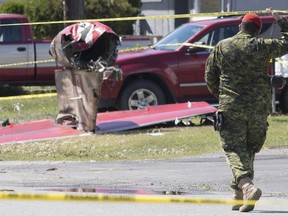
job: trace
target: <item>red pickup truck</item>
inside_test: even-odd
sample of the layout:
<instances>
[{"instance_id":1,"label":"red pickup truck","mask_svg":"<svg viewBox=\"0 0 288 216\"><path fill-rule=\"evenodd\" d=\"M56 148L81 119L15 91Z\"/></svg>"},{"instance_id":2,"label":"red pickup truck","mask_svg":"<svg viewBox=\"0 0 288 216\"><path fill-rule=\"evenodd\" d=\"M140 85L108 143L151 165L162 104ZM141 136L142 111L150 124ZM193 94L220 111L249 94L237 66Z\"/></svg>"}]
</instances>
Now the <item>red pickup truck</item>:
<instances>
[{"instance_id":1,"label":"red pickup truck","mask_svg":"<svg viewBox=\"0 0 288 216\"><path fill-rule=\"evenodd\" d=\"M27 25L23 25L5 26L5 24L20 23L29 23L28 19L24 15L10 14L0 14L0 37L0 65L5 65L24 62L32 62L52 59L48 52L51 41L45 40L33 40L31 26ZM47 62L49 63L14 65L7 67L0 66L0 77L1 75L0 83L3 84L54 84L54 71L57 67L56 62Z\"/></svg>"},{"instance_id":2,"label":"red pickup truck","mask_svg":"<svg viewBox=\"0 0 288 216\"><path fill-rule=\"evenodd\" d=\"M188 44L198 44L202 45L213 46L221 40L234 35L238 32L238 26L241 21L241 16L232 16L234 17L218 18L214 19L190 22L181 26L160 41L151 48L145 50L125 53L120 53L118 58L117 63L122 69L124 77L122 82L109 81L103 82L102 93L102 105L116 107L119 109L139 109L148 105L152 105L190 101L200 101L217 102L215 97L210 94L207 88L204 78L206 60L212 48L195 47ZM272 17L268 16L261 17L263 24L262 32L260 37L269 38L277 37L281 36L279 28ZM283 89L277 89L277 100L283 112L288 112L288 89L286 85ZM276 71L276 74L283 73L283 71Z\"/></svg>"}]
</instances>

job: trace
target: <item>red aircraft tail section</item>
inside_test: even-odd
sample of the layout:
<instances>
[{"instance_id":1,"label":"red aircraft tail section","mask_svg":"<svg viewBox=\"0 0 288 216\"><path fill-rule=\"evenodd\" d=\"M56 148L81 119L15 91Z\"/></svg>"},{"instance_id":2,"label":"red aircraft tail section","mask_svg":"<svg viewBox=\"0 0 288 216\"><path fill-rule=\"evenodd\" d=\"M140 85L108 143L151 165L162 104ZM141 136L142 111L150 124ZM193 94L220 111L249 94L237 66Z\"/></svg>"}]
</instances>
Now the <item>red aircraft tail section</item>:
<instances>
[{"instance_id":1,"label":"red aircraft tail section","mask_svg":"<svg viewBox=\"0 0 288 216\"><path fill-rule=\"evenodd\" d=\"M173 121L178 118L178 119L201 115L212 113L216 111L216 108L205 102L196 102L192 103L188 102L189 103L183 103L163 105L147 107L141 110L133 110L109 112L98 113L96 123L97 129L96 133L107 133L127 130ZM21 143L31 141L36 141L50 139L70 137L74 136L89 135L87 133L74 129L68 126L56 124L51 119L44 119L44 120L12 125L0 128L0 144L15 143Z\"/></svg>"},{"instance_id":2,"label":"red aircraft tail section","mask_svg":"<svg viewBox=\"0 0 288 216\"><path fill-rule=\"evenodd\" d=\"M96 122L97 128L97 133L104 133L122 131L151 125L173 121L177 118L179 119L184 118L212 113L214 113L217 109L205 102L191 102L183 103L162 105L156 106L146 107L145 109L137 110L117 111L109 113L98 113Z\"/></svg>"},{"instance_id":3,"label":"red aircraft tail section","mask_svg":"<svg viewBox=\"0 0 288 216\"><path fill-rule=\"evenodd\" d=\"M48 139L60 137L69 137L82 135L86 134L84 132L75 130L70 127L56 124L50 119L44 119L46 120L36 121L25 123L12 125L0 128L0 144L11 143L18 143L30 141L35 141Z\"/></svg>"}]
</instances>

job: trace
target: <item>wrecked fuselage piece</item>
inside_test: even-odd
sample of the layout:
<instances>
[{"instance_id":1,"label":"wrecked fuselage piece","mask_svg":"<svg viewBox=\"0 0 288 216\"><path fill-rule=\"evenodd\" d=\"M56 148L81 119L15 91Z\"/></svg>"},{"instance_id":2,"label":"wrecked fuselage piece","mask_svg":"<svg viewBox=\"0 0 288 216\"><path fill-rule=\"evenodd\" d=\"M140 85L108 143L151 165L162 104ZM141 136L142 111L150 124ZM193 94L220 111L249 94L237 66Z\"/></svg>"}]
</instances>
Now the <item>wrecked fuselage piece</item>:
<instances>
[{"instance_id":1,"label":"wrecked fuselage piece","mask_svg":"<svg viewBox=\"0 0 288 216\"><path fill-rule=\"evenodd\" d=\"M79 130L95 132L96 118L98 106L101 94L101 80L106 79L122 80L122 72L120 68L115 65L116 60L118 55L117 50L117 46L119 43L119 37L111 28L99 22L95 22L89 23L85 22L68 26L56 35L51 44L49 52L55 59L59 63L64 66L64 70L55 70L55 79L58 96L58 105L59 113L56 121L60 124L71 125Z\"/></svg>"}]
</instances>

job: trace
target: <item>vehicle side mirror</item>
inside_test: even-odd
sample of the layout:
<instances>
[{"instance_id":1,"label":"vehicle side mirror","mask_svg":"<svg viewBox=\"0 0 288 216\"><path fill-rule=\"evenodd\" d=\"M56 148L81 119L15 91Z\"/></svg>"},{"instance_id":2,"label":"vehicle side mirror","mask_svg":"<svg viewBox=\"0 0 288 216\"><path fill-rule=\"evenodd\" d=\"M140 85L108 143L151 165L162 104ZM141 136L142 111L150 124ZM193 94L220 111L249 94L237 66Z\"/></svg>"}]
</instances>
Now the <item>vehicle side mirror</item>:
<instances>
[{"instance_id":1,"label":"vehicle side mirror","mask_svg":"<svg viewBox=\"0 0 288 216\"><path fill-rule=\"evenodd\" d=\"M199 52L207 51L207 48L194 46L190 46L186 48L185 55L188 55L193 54ZM199 44L200 45L206 45L202 42L196 42L195 45Z\"/></svg>"}]
</instances>

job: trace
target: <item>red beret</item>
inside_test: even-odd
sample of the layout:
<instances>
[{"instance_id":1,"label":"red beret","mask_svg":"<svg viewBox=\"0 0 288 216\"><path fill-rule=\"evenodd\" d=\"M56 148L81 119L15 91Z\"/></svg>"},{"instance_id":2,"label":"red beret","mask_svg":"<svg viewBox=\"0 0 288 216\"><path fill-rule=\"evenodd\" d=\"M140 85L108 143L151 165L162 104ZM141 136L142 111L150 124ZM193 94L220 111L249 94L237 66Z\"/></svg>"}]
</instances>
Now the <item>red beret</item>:
<instances>
[{"instance_id":1,"label":"red beret","mask_svg":"<svg viewBox=\"0 0 288 216\"><path fill-rule=\"evenodd\" d=\"M242 22L250 22L256 24L260 29L262 26L262 22L259 16L253 13L249 13L247 14L243 17Z\"/></svg>"}]
</instances>

